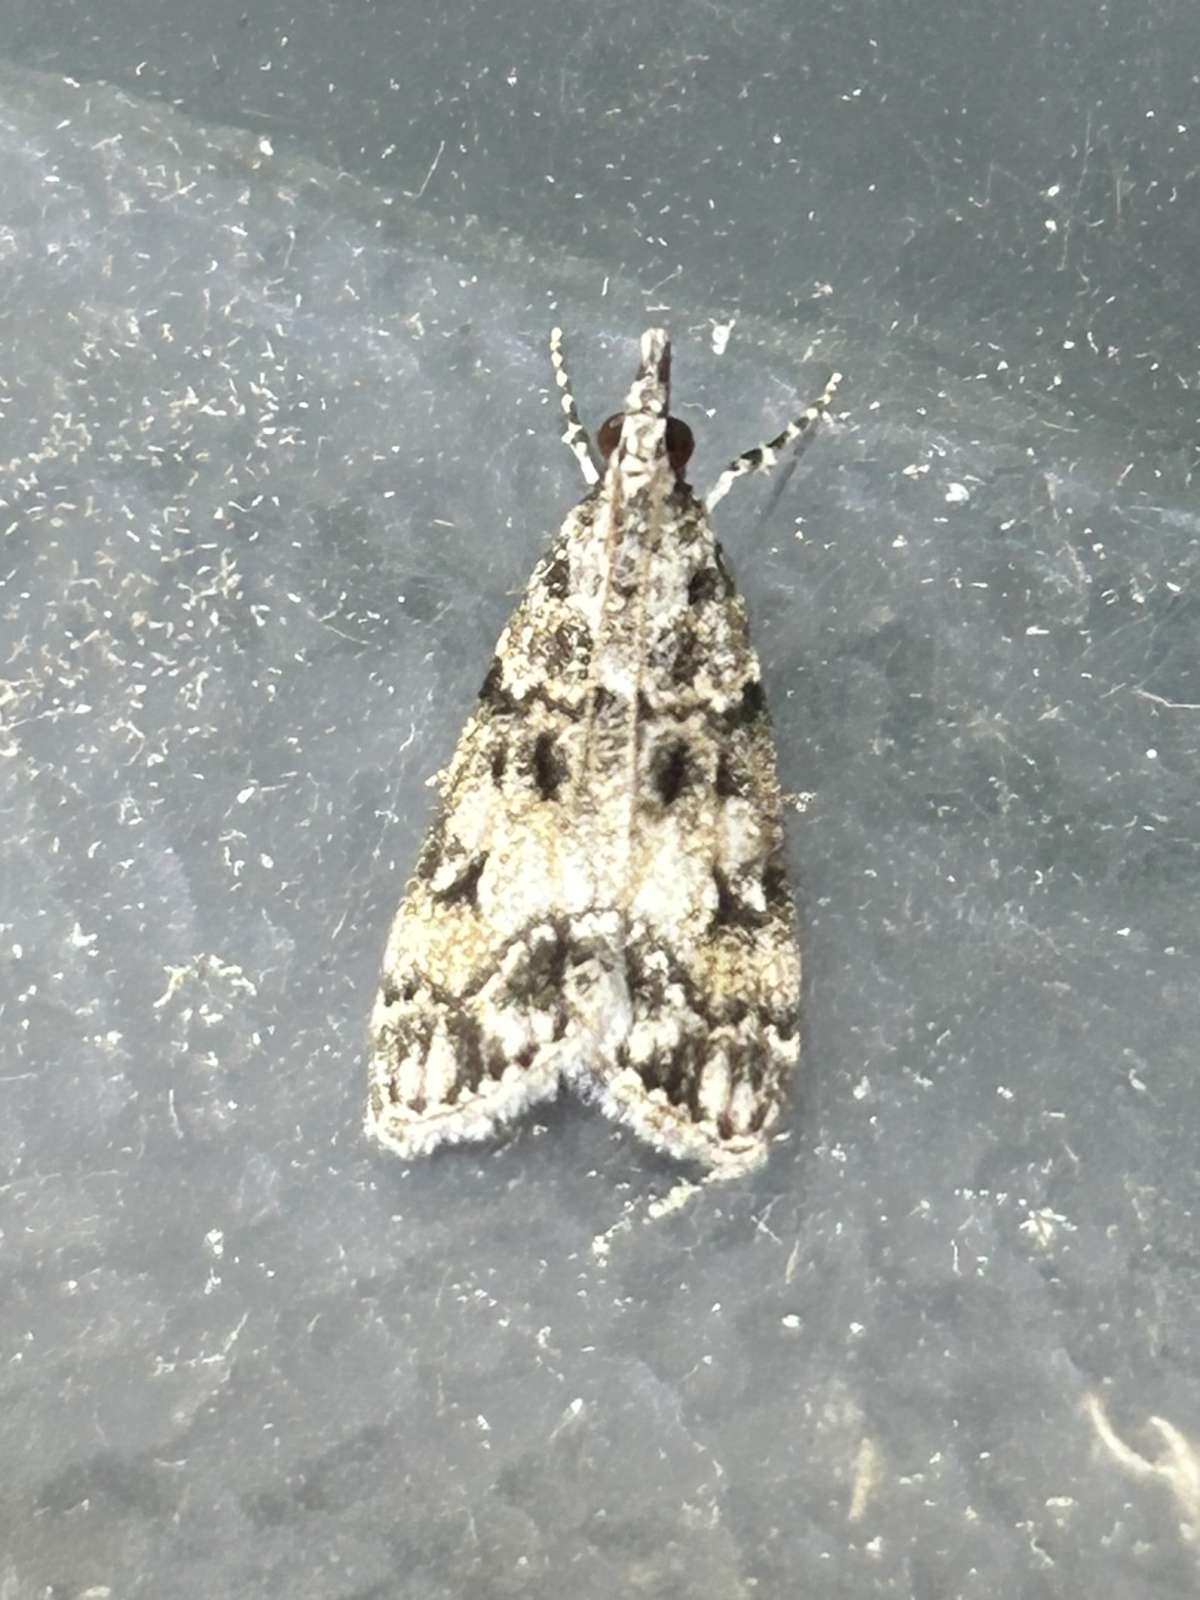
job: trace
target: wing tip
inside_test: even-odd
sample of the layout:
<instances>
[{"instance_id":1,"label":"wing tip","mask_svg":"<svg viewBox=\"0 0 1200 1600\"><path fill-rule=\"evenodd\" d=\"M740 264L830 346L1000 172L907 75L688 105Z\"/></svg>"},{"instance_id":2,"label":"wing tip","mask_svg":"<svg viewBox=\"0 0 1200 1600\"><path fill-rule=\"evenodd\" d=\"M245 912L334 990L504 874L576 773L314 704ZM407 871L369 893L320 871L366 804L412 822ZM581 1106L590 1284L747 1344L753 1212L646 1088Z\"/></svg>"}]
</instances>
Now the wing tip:
<instances>
[{"instance_id":1,"label":"wing tip","mask_svg":"<svg viewBox=\"0 0 1200 1600\"><path fill-rule=\"evenodd\" d=\"M724 1133L712 1118L691 1116L685 1107L672 1104L662 1090L648 1090L636 1070L627 1068L607 1079L577 1079L577 1087L609 1120L624 1125L646 1143L674 1160L695 1162L708 1168L711 1181L729 1181L748 1175L768 1161L772 1129L780 1111L778 1101L769 1106L758 1129Z\"/></svg>"},{"instance_id":2,"label":"wing tip","mask_svg":"<svg viewBox=\"0 0 1200 1600\"><path fill-rule=\"evenodd\" d=\"M370 1086L364 1124L366 1135L405 1160L427 1155L440 1146L483 1142L493 1137L524 1114L533 1105L555 1098L559 1088L559 1071L552 1060L527 1066L510 1065L499 1079L486 1080L478 1090L461 1091L455 1101L417 1109L395 1098L391 1089L397 1078L392 1064L376 1055L371 1062Z\"/></svg>"}]
</instances>

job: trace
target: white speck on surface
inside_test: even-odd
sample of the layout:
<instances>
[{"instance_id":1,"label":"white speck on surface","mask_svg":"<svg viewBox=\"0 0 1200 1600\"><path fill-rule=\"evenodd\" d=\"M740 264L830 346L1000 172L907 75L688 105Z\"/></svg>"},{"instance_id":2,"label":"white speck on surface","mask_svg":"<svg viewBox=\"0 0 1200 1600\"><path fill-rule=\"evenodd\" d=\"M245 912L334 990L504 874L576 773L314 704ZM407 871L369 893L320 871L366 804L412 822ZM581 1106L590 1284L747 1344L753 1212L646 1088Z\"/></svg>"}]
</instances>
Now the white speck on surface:
<instances>
[{"instance_id":1,"label":"white speck on surface","mask_svg":"<svg viewBox=\"0 0 1200 1600\"><path fill-rule=\"evenodd\" d=\"M1062 1214L1055 1212L1046 1206L1029 1212L1026 1218L1019 1226L1021 1232L1031 1239L1038 1248L1047 1251L1053 1246L1060 1230L1071 1233L1077 1231L1074 1225Z\"/></svg>"},{"instance_id":2,"label":"white speck on surface","mask_svg":"<svg viewBox=\"0 0 1200 1600\"><path fill-rule=\"evenodd\" d=\"M726 323L712 322L711 346L715 355L723 355L728 347L729 340L736 323L736 319L732 319Z\"/></svg>"}]
</instances>

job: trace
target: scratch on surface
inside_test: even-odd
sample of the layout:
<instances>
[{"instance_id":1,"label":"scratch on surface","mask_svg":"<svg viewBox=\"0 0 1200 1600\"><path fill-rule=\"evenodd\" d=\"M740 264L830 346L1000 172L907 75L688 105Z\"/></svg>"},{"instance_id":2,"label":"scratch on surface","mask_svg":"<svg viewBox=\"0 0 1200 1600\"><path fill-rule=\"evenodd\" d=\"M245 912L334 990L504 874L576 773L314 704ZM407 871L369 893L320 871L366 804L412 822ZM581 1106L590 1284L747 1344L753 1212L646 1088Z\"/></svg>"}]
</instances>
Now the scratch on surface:
<instances>
[{"instance_id":1,"label":"scratch on surface","mask_svg":"<svg viewBox=\"0 0 1200 1600\"><path fill-rule=\"evenodd\" d=\"M1200 710L1200 703L1177 702L1143 689L1134 687L1130 692L1136 696L1169 709L1178 709L1194 711Z\"/></svg>"},{"instance_id":2,"label":"scratch on surface","mask_svg":"<svg viewBox=\"0 0 1200 1600\"><path fill-rule=\"evenodd\" d=\"M424 195L437 169L446 146L444 138L440 143L437 151L420 187L417 192L404 191L405 197L415 200L420 200Z\"/></svg>"},{"instance_id":3,"label":"scratch on surface","mask_svg":"<svg viewBox=\"0 0 1200 1600\"><path fill-rule=\"evenodd\" d=\"M1085 1408L1100 1440L1114 1458L1131 1474L1141 1478L1158 1477L1166 1482L1183 1516L1179 1531L1186 1542L1195 1543L1200 1535L1200 1457L1187 1437L1164 1418L1152 1415L1147 1421L1163 1441L1165 1448L1156 1459L1150 1460L1126 1444L1116 1434L1105 1412L1101 1399L1093 1394L1086 1397Z\"/></svg>"},{"instance_id":4,"label":"scratch on surface","mask_svg":"<svg viewBox=\"0 0 1200 1600\"><path fill-rule=\"evenodd\" d=\"M861 1520L880 1480L882 1458L877 1446L869 1437L863 1437L857 1453L854 1470L854 1479L848 1515L848 1522L856 1523Z\"/></svg>"},{"instance_id":5,"label":"scratch on surface","mask_svg":"<svg viewBox=\"0 0 1200 1600\"><path fill-rule=\"evenodd\" d=\"M789 1254L785 1267L784 1282L789 1285L793 1282L800 1259L800 1242L797 1238Z\"/></svg>"}]
</instances>

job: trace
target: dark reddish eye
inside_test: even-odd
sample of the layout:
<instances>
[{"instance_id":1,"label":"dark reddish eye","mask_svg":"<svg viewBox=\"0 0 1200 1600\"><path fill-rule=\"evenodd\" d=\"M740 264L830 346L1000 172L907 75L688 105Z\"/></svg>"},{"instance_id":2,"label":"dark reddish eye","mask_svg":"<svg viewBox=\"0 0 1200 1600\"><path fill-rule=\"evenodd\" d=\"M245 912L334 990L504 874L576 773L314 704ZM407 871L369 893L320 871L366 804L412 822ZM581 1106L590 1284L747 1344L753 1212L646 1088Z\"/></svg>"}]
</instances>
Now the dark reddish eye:
<instances>
[{"instance_id":1,"label":"dark reddish eye","mask_svg":"<svg viewBox=\"0 0 1200 1600\"><path fill-rule=\"evenodd\" d=\"M667 454L673 470L677 475L681 475L694 450L694 438L687 424L671 416L667 422L666 439ZM609 417L600 427L597 437L597 445L602 458L607 460L618 444L624 417L622 412Z\"/></svg>"},{"instance_id":2,"label":"dark reddish eye","mask_svg":"<svg viewBox=\"0 0 1200 1600\"><path fill-rule=\"evenodd\" d=\"M597 437L597 445L602 458L606 460L612 454L619 440L624 414L619 413L611 416L601 425Z\"/></svg>"},{"instance_id":3,"label":"dark reddish eye","mask_svg":"<svg viewBox=\"0 0 1200 1600\"><path fill-rule=\"evenodd\" d=\"M667 454L672 467L676 474L681 476L694 450L694 439L691 431L687 424L671 416L667 422L666 439Z\"/></svg>"}]
</instances>

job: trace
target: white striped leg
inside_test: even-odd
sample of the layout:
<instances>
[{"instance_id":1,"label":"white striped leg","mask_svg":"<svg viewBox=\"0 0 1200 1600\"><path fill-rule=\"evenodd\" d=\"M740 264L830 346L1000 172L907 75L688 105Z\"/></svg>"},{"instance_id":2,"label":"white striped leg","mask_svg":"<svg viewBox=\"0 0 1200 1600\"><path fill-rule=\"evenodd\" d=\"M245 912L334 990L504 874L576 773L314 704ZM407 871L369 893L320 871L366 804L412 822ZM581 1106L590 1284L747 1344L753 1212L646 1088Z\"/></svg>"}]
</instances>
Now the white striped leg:
<instances>
[{"instance_id":1,"label":"white striped leg","mask_svg":"<svg viewBox=\"0 0 1200 1600\"><path fill-rule=\"evenodd\" d=\"M599 481L600 474L593 457L590 439L579 417L566 368L562 344L563 337L561 328L556 327L551 330L550 343L550 355L556 384L560 392L560 402L566 423L562 438L575 456L586 483L591 487Z\"/></svg>"},{"instance_id":2,"label":"white striped leg","mask_svg":"<svg viewBox=\"0 0 1200 1600\"><path fill-rule=\"evenodd\" d=\"M738 456L722 474L704 499L706 511L711 511L725 496L738 478L754 472L771 470L778 462L780 453L794 440L808 434L829 406L842 377L841 373L835 371L820 396L815 400L777 437Z\"/></svg>"}]
</instances>

